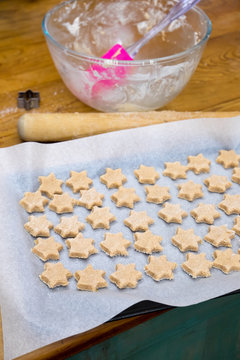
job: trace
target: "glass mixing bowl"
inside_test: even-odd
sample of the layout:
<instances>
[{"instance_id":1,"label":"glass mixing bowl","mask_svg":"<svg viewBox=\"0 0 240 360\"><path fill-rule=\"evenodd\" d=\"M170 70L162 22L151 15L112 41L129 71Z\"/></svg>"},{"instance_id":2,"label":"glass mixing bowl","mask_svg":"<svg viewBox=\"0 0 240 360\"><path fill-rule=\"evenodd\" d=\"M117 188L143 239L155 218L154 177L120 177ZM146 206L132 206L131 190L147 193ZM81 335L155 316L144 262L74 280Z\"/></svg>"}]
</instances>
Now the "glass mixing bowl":
<instances>
[{"instance_id":1,"label":"glass mixing bowl","mask_svg":"<svg viewBox=\"0 0 240 360\"><path fill-rule=\"evenodd\" d=\"M200 9L196 7L192 9L186 14L173 22L141 49L133 61L119 61L100 58L115 44L120 43L126 48L139 39L164 17L177 0L72 0L61 3L48 12L43 19L42 26L53 61L66 86L81 101L98 110L108 112L133 111L150 111L161 107L176 97L187 83L198 65L202 52L211 32L211 22L205 13Z\"/></svg>"}]
</instances>

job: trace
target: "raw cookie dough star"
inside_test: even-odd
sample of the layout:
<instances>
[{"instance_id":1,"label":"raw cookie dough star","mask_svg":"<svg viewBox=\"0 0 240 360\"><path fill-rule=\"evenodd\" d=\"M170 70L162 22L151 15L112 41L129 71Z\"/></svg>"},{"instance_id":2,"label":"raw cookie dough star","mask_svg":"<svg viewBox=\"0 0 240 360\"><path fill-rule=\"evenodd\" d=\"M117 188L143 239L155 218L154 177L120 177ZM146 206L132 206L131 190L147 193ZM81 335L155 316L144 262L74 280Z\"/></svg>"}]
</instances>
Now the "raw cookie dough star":
<instances>
[{"instance_id":1,"label":"raw cookie dough star","mask_svg":"<svg viewBox=\"0 0 240 360\"><path fill-rule=\"evenodd\" d=\"M94 240L90 238L84 238L81 232L76 237L68 239L65 242L69 250L69 257L72 258L78 258L87 259L89 256L98 252L94 245Z\"/></svg>"},{"instance_id":2,"label":"raw cookie dough star","mask_svg":"<svg viewBox=\"0 0 240 360\"><path fill-rule=\"evenodd\" d=\"M24 193L24 197L20 200L19 204L28 212L30 213L35 212L44 212L44 207L49 201L46 197L42 196L40 191L39 190L35 192L26 192Z\"/></svg>"},{"instance_id":3,"label":"raw cookie dough star","mask_svg":"<svg viewBox=\"0 0 240 360\"><path fill-rule=\"evenodd\" d=\"M139 169L134 170L134 173L139 182L139 183L148 184L155 184L156 180L160 177L158 172L156 171L154 167L140 165Z\"/></svg>"},{"instance_id":4,"label":"raw cookie dough star","mask_svg":"<svg viewBox=\"0 0 240 360\"><path fill-rule=\"evenodd\" d=\"M148 230L148 227L149 225L154 223L154 220L150 217L147 215L146 211L142 211L136 212L138 211L131 210L129 216L129 217L124 220L124 224L128 227L133 231L144 231Z\"/></svg>"},{"instance_id":5,"label":"raw cookie dough star","mask_svg":"<svg viewBox=\"0 0 240 360\"><path fill-rule=\"evenodd\" d=\"M152 186L145 186L145 190L147 195L146 197L146 201L149 202L157 204L161 204L167 200L168 200L172 197L171 196L169 193L169 187L160 186L156 184Z\"/></svg>"},{"instance_id":6,"label":"raw cookie dough star","mask_svg":"<svg viewBox=\"0 0 240 360\"><path fill-rule=\"evenodd\" d=\"M222 193L232 186L232 183L229 181L228 180L226 176L215 175L211 175L211 176L207 178L204 180L204 184L207 186L209 191L212 192Z\"/></svg>"},{"instance_id":7,"label":"raw cookie dough star","mask_svg":"<svg viewBox=\"0 0 240 360\"><path fill-rule=\"evenodd\" d=\"M179 190L178 197L186 200L191 201L195 200L195 199L203 197L202 186L201 184L197 184L192 181L193 180L188 180L190 181L181 184L177 184L179 185L177 186Z\"/></svg>"},{"instance_id":8,"label":"raw cookie dough star","mask_svg":"<svg viewBox=\"0 0 240 360\"><path fill-rule=\"evenodd\" d=\"M203 242L202 241L200 237L194 234L194 230L192 229L185 230L178 227L176 231L176 234L172 237L171 242L172 240L173 245L177 246L181 252L190 251L198 251L199 247L199 244Z\"/></svg>"},{"instance_id":9,"label":"raw cookie dough star","mask_svg":"<svg viewBox=\"0 0 240 360\"><path fill-rule=\"evenodd\" d=\"M98 228L102 228L109 229L110 227L110 222L115 221L116 219L116 217L110 212L110 208L108 207L100 208L96 206L94 206L90 214L86 217L86 221L91 224L92 228L94 229Z\"/></svg>"},{"instance_id":10,"label":"raw cookie dough star","mask_svg":"<svg viewBox=\"0 0 240 360\"><path fill-rule=\"evenodd\" d=\"M171 280L174 278L173 271L177 266L177 263L168 261L166 256L164 255L163 255L158 257L154 256L149 256L148 258L149 264L145 265L145 270L146 274L153 278L154 280L159 281L163 279Z\"/></svg>"},{"instance_id":11,"label":"raw cookie dough star","mask_svg":"<svg viewBox=\"0 0 240 360\"><path fill-rule=\"evenodd\" d=\"M50 288L54 288L58 286L67 286L68 284L68 279L72 277L73 276L71 272L65 268L61 262L53 263L47 262L49 263L44 264L44 270L40 276L39 276L42 281Z\"/></svg>"},{"instance_id":12,"label":"raw cookie dough star","mask_svg":"<svg viewBox=\"0 0 240 360\"><path fill-rule=\"evenodd\" d=\"M126 188L122 186L120 186L117 192L113 193L111 197L112 201L114 201L117 207L121 207L123 206L127 207L132 208L134 207L134 203L139 201L141 200L139 196L136 193L134 188Z\"/></svg>"},{"instance_id":13,"label":"raw cookie dough star","mask_svg":"<svg viewBox=\"0 0 240 360\"><path fill-rule=\"evenodd\" d=\"M223 201L219 203L218 207L222 210L228 215L235 214L240 214L240 195L238 194L233 195L227 194L224 195L224 199Z\"/></svg>"},{"instance_id":14,"label":"raw cookie dough star","mask_svg":"<svg viewBox=\"0 0 240 360\"><path fill-rule=\"evenodd\" d=\"M136 232L134 235L135 240L134 247L137 251L142 252L147 254L151 254L154 252L161 252L163 249L161 245L160 244L162 240L162 236L155 235L149 230L148 230L144 232Z\"/></svg>"},{"instance_id":15,"label":"raw cookie dough star","mask_svg":"<svg viewBox=\"0 0 240 360\"><path fill-rule=\"evenodd\" d=\"M232 229L239 237L240 235L240 216L237 216L234 220L234 225Z\"/></svg>"},{"instance_id":16,"label":"raw cookie dough star","mask_svg":"<svg viewBox=\"0 0 240 360\"><path fill-rule=\"evenodd\" d=\"M74 193L78 192L81 190L88 190L93 181L87 176L87 172L86 171L78 172L74 171L70 171L70 178L66 180L66 185L71 188Z\"/></svg>"},{"instance_id":17,"label":"raw cookie dough star","mask_svg":"<svg viewBox=\"0 0 240 360\"><path fill-rule=\"evenodd\" d=\"M188 166L185 166L181 164L181 163L177 161L178 162L165 162L165 170L163 171L163 175L166 176L170 177L171 179L175 180L179 178L184 178L184 180L187 176L186 177L186 173L188 170Z\"/></svg>"},{"instance_id":18,"label":"raw cookie dough star","mask_svg":"<svg viewBox=\"0 0 240 360\"><path fill-rule=\"evenodd\" d=\"M104 241L100 242L100 245L101 249L111 257L113 257L119 255L124 256L128 256L128 252L127 249L131 244L131 242L123 237L123 236L122 232L114 234L110 233L105 233L104 237Z\"/></svg>"},{"instance_id":19,"label":"raw cookie dough star","mask_svg":"<svg viewBox=\"0 0 240 360\"><path fill-rule=\"evenodd\" d=\"M237 183L240 184L240 169L239 167L235 167L233 170L232 177L232 181Z\"/></svg>"},{"instance_id":20,"label":"raw cookie dough star","mask_svg":"<svg viewBox=\"0 0 240 360\"><path fill-rule=\"evenodd\" d=\"M62 217L60 218L60 222L54 229L54 231L64 238L71 237L76 237L80 230L81 232L85 227L84 223L78 221L78 217L77 216L73 216L71 217Z\"/></svg>"},{"instance_id":21,"label":"raw cookie dough star","mask_svg":"<svg viewBox=\"0 0 240 360\"><path fill-rule=\"evenodd\" d=\"M239 165L240 155L236 154L237 153L233 150L220 150L219 152L219 156L217 157L216 162L224 166L224 168L227 168L236 167Z\"/></svg>"},{"instance_id":22,"label":"raw cookie dough star","mask_svg":"<svg viewBox=\"0 0 240 360\"><path fill-rule=\"evenodd\" d=\"M142 274L141 272L136 270L135 268L135 264L131 263L133 264L125 264L127 265L121 264L117 264L115 269L116 271L109 276L110 281L114 283L117 287L121 289L129 287L130 288L134 288L136 287L139 280L142 279Z\"/></svg>"},{"instance_id":23,"label":"raw cookie dough star","mask_svg":"<svg viewBox=\"0 0 240 360\"><path fill-rule=\"evenodd\" d=\"M68 193L63 193L65 194L58 195L54 195L53 199L49 204L49 209L59 214L65 213L69 213L73 212L73 209L76 204L77 204L77 200L73 198L72 199Z\"/></svg>"},{"instance_id":24,"label":"raw cookie dough star","mask_svg":"<svg viewBox=\"0 0 240 360\"><path fill-rule=\"evenodd\" d=\"M218 269L225 273L225 274L229 274L232 271L240 271L240 254L236 254L230 249L228 249L223 251L219 250L216 250L213 254L214 259L213 263L213 267Z\"/></svg>"},{"instance_id":25,"label":"raw cookie dough star","mask_svg":"<svg viewBox=\"0 0 240 360\"><path fill-rule=\"evenodd\" d=\"M100 176L100 181L104 184L110 189L111 188L116 188L120 186L127 181L127 177L122 174L122 170L120 168L114 170L110 168L106 168L106 173Z\"/></svg>"},{"instance_id":26,"label":"raw cookie dough star","mask_svg":"<svg viewBox=\"0 0 240 360\"><path fill-rule=\"evenodd\" d=\"M158 212L158 216L162 219L168 223L172 222L177 223L182 223L182 218L187 216L188 215L186 211L182 210L179 204L164 203L163 208Z\"/></svg>"},{"instance_id":27,"label":"raw cookie dough star","mask_svg":"<svg viewBox=\"0 0 240 360\"><path fill-rule=\"evenodd\" d=\"M102 200L104 197L104 195L96 191L96 190L93 186L91 189L87 190L80 190L80 192L81 196L79 202L78 200L78 205L81 206L82 206L90 210L91 208L92 210L93 206L102 206Z\"/></svg>"},{"instance_id":28,"label":"raw cookie dough star","mask_svg":"<svg viewBox=\"0 0 240 360\"><path fill-rule=\"evenodd\" d=\"M194 218L197 223L202 223L213 224L215 219L219 218L220 216L220 214L216 209L214 204L209 204L199 203L197 207L190 212L191 216Z\"/></svg>"},{"instance_id":29,"label":"raw cookie dough star","mask_svg":"<svg viewBox=\"0 0 240 360\"><path fill-rule=\"evenodd\" d=\"M47 219L46 215L42 215L44 216L30 216L28 222L24 224L24 228L33 236L35 237L40 236L46 237L50 236L50 229L54 228L53 227L53 224Z\"/></svg>"},{"instance_id":30,"label":"raw cookie dough star","mask_svg":"<svg viewBox=\"0 0 240 360\"><path fill-rule=\"evenodd\" d=\"M204 253L197 254L187 253L186 256L186 261L182 263L181 268L187 273L194 278L201 277L207 277L211 276L210 270L214 263L206 259L206 254Z\"/></svg>"},{"instance_id":31,"label":"raw cookie dough star","mask_svg":"<svg viewBox=\"0 0 240 360\"><path fill-rule=\"evenodd\" d=\"M210 226L208 230L208 233L205 235L204 240L205 240L214 246L217 247L223 246L228 247L232 247L231 241L235 236L235 232L232 230L228 229L226 225L223 225L219 226Z\"/></svg>"},{"instance_id":32,"label":"raw cookie dough star","mask_svg":"<svg viewBox=\"0 0 240 360\"><path fill-rule=\"evenodd\" d=\"M50 237L45 239L43 238L38 238L35 240L35 244L36 244L32 249L31 251L36 255L43 261L52 260L58 260L59 258L59 251L63 250L63 245L55 241L53 237Z\"/></svg>"},{"instance_id":33,"label":"raw cookie dough star","mask_svg":"<svg viewBox=\"0 0 240 360\"><path fill-rule=\"evenodd\" d=\"M210 170L211 161L204 157L201 153L196 156L188 156L188 169L193 171L196 174L204 173L208 173Z\"/></svg>"},{"instance_id":34,"label":"raw cookie dough star","mask_svg":"<svg viewBox=\"0 0 240 360\"><path fill-rule=\"evenodd\" d=\"M55 193L56 194L62 194L63 192L62 187L63 181L56 178L54 174L55 173L51 173L47 176L39 176L39 178L40 186L38 190L42 193L46 195L50 198L52 199Z\"/></svg>"},{"instance_id":35,"label":"raw cookie dough star","mask_svg":"<svg viewBox=\"0 0 240 360\"><path fill-rule=\"evenodd\" d=\"M104 280L105 272L106 271L100 270L95 270L91 264L90 264L83 270L79 270L75 272L74 276L77 281L77 288L80 290L92 291L94 292L98 290L96 289L107 287L108 285L105 279Z\"/></svg>"}]
</instances>

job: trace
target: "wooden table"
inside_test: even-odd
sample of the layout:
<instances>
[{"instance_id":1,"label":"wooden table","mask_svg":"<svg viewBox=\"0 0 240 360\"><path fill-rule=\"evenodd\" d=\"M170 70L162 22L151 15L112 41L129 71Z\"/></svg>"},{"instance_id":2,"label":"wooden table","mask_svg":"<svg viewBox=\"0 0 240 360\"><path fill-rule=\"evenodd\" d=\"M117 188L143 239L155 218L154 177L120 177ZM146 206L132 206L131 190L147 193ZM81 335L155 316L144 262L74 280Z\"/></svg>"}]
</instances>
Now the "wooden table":
<instances>
[{"instance_id":1,"label":"wooden table","mask_svg":"<svg viewBox=\"0 0 240 360\"><path fill-rule=\"evenodd\" d=\"M25 112L17 108L16 104L18 91L23 91L30 88L41 92L41 105L39 112L94 112L94 110L80 102L65 88L51 60L41 29L41 21L46 11L59 2L59 0L37 0L33 1L27 0L1 0L0 5L0 139L0 147L10 146L21 142L18 136L16 126L19 116ZM190 111L223 111L230 112L235 111L240 112L240 35L239 31L240 15L240 0L218 0L202 0L201 5L212 21L213 25L212 34L197 70L184 90L176 99L166 106L163 110ZM46 359L55 356L59 359L70 353L75 353L105 339L128 329L159 315L159 312L100 325L101 326L86 333L59 342L39 351L36 355L23 356L22 359ZM0 359L4 357L0 347Z\"/></svg>"}]
</instances>

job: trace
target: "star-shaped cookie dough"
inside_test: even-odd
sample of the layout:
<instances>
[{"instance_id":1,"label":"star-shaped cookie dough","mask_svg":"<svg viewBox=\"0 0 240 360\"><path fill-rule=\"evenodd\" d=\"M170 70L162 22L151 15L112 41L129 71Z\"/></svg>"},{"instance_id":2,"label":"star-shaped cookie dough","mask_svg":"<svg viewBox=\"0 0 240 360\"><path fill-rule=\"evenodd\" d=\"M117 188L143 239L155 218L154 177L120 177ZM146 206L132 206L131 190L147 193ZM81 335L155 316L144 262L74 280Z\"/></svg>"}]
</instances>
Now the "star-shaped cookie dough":
<instances>
[{"instance_id":1,"label":"star-shaped cookie dough","mask_svg":"<svg viewBox=\"0 0 240 360\"><path fill-rule=\"evenodd\" d=\"M240 169L239 167L235 167L233 170L232 177L232 181L237 183L240 184Z\"/></svg>"},{"instance_id":2,"label":"star-shaped cookie dough","mask_svg":"<svg viewBox=\"0 0 240 360\"><path fill-rule=\"evenodd\" d=\"M169 192L169 187L161 186L160 186L156 184L155 185L149 186L145 186L145 190L147 195L146 197L146 201L149 202L157 204L161 204L167 200L171 199L171 196Z\"/></svg>"},{"instance_id":3,"label":"star-shaped cookie dough","mask_svg":"<svg viewBox=\"0 0 240 360\"><path fill-rule=\"evenodd\" d=\"M49 204L49 209L59 214L65 213L69 213L73 212L73 209L76 204L77 204L77 200L73 198L72 199L68 193L64 193L60 195L54 195L53 199Z\"/></svg>"},{"instance_id":4,"label":"star-shaped cookie dough","mask_svg":"<svg viewBox=\"0 0 240 360\"><path fill-rule=\"evenodd\" d=\"M73 276L71 272L65 268L61 262L53 263L47 262L49 263L44 264L44 271L39 276L42 281L50 288L54 288L58 286L67 286L68 284L68 279L72 277Z\"/></svg>"},{"instance_id":5,"label":"star-shaped cookie dough","mask_svg":"<svg viewBox=\"0 0 240 360\"><path fill-rule=\"evenodd\" d=\"M215 219L219 218L220 216L220 214L216 209L214 204L209 204L199 203L197 207L190 212L191 216L194 218L197 223L202 223L213 224Z\"/></svg>"},{"instance_id":6,"label":"star-shaped cookie dough","mask_svg":"<svg viewBox=\"0 0 240 360\"><path fill-rule=\"evenodd\" d=\"M240 195L238 194L232 195L228 194L224 194L224 199L223 201L219 203L218 207L222 210L228 215L235 214L240 214Z\"/></svg>"},{"instance_id":7,"label":"star-shaped cookie dough","mask_svg":"<svg viewBox=\"0 0 240 360\"><path fill-rule=\"evenodd\" d=\"M78 258L87 259L89 256L98 252L94 245L94 240L90 238L84 238L81 232L76 237L67 239L65 242L69 250L69 257L72 258Z\"/></svg>"},{"instance_id":8,"label":"star-shaped cookie dough","mask_svg":"<svg viewBox=\"0 0 240 360\"><path fill-rule=\"evenodd\" d=\"M203 242L202 241L200 237L194 234L194 230L192 229L185 230L178 227L176 231L176 233L172 238L171 240L173 244L177 247L178 247L181 252L190 251L198 251L199 247L199 244Z\"/></svg>"},{"instance_id":9,"label":"star-shaped cookie dough","mask_svg":"<svg viewBox=\"0 0 240 360\"><path fill-rule=\"evenodd\" d=\"M121 289L129 287L130 288L135 288L137 285L139 280L142 279L142 274L141 272L136 270L135 268L135 264L125 264L127 265L121 264L117 264L115 269L116 271L109 276L110 281L114 283L117 287Z\"/></svg>"},{"instance_id":10,"label":"star-shaped cookie dough","mask_svg":"<svg viewBox=\"0 0 240 360\"><path fill-rule=\"evenodd\" d=\"M177 263L168 261L166 256L164 255L163 255L158 257L154 256L149 256L148 258L149 264L145 265L145 270L146 274L153 278L154 280L159 281L163 279L171 280L174 278L173 271L177 266Z\"/></svg>"},{"instance_id":11,"label":"star-shaped cookie dough","mask_svg":"<svg viewBox=\"0 0 240 360\"><path fill-rule=\"evenodd\" d=\"M73 237L77 236L77 234L85 228L85 227L84 223L80 222L79 223L78 216L73 215L75 216L67 217L62 217L60 218L60 222L56 227L55 225L54 231L59 234L62 238Z\"/></svg>"},{"instance_id":12,"label":"star-shaped cookie dough","mask_svg":"<svg viewBox=\"0 0 240 360\"><path fill-rule=\"evenodd\" d=\"M178 162L165 162L165 170L163 171L163 175L166 176L167 176L174 180L181 178L185 179L187 177L186 172L189 170L187 166L182 165L181 163L177 161Z\"/></svg>"},{"instance_id":13,"label":"star-shaped cookie dough","mask_svg":"<svg viewBox=\"0 0 240 360\"><path fill-rule=\"evenodd\" d=\"M150 217L148 216L146 211L138 211L131 210L129 216L129 217L124 220L124 224L128 227L133 231L144 231L148 230L148 226L154 223L154 220Z\"/></svg>"},{"instance_id":14,"label":"star-shaped cookie dough","mask_svg":"<svg viewBox=\"0 0 240 360\"><path fill-rule=\"evenodd\" d=\"M230 249L229 249L221 251L222 250L216 250L213 254L214 259L213 263L213 267L218 269L225 273L225 274L229 274L232 271L240 271L240 254L236 254Z\"/></svg>"},{"instance_id":15,"label":"star-shaped cookie dough","mask_svg":"<svg viewBox=\"0 0 240 360\"><path fill-rule=\"evenodd\" d=\"M96 206L94 206L90 214L86 217L86 221L91 224L92 228L94 229L98 228L102 228L109 229L110 227L110 222L115 221L116 219L116 217L110 212L110 208L108 207L100 208Z\"/></svg>"},{"instance_id":16,"label":"star-shaped cookie dough","mask_svg":"<svg viewBox=\"0 0 240 360\"><path fill-rule=\"evenodd\" d=\"M105 233L104 237L104 241L100 242L100 245L101 249L111 257L113 257L119 255L124 256L128 256L128 252L127 249L131 244L131 242L123 237L123 236L122 232L114 234L110 233Z\"/></svg>"},{"instance_id":17,"label":"star-shaped cookie dough","mask_svg":"<svg viewBox=\"0 0 240 360\"><path fill-rule=\"evenodd\" d=\"M104 184L110 189L111 188L116 188L123 185L127 180L126 175L125 177L122 173L122 171L120 168L116 169L106 168L106 173L100 176L100 181Z\"/></svg>"},{"instance_id":18,"label":"star-shaped cookie dough","mask_svg":"<svg viewBox=\"0 0 240 360\"><path fill-rule=\"evenodd\" d=\"M187 253L186 256L186 261L182 263L181 268L187 273L194 278L201 277L207 277L211 276L210 270L214 263L206 259L206 254L204 253L197 254Z\"/></svg>"},{"instance_id":19,"label":"star-shaped cookie dough","mask_svg":"<svg viewBox=\"0 0 240 360\"><path fill-rule=\"evenodd\" d=\"M240 155L236 154L237 153L233 150L220 150L219 152L219 156L217 157L216 162L224 166L224 168L238 167L240 158Z\"/></svg>"},{"instance_id":20,"label":"star-shaped cookie dough","mask_svg":"<svg viewBox=\"0 0 240 360\"><path fill-rule=\"evenodd\" d=\"M186 200L191 201L195 200L195 199L203 197L202 186L201 184L197 184L192 181L193 180L188 180L190 181L181 184L177 184L179 185L177 186L179 190L178 197Z\"/></svg>"},{"instance_id":21,"label":"star-shaped cookie dough","mask_svg":"<svg viewBox=\"0 0 240 360\"><path fill-rule=\"evenodd\" d=\"M62 187L63 181L56 178L54 174L55 173L51 173L47 176L39 176L39 178L40 186L38 190L42 192L41 193L46 195L50 198L52 199L55 193L56 194L62 194L63 192Z\"/></svg>"},{"instance_id":22,"label":"star-shaped cookie dough","mask_svg":"<svg viewBox=\"0 0 240 360\"><path fill-rule=\"evenodd\" d=\"M134 235L135 240L134 247L137 251L142 252L147 254L151 254L154 252L161 252L163 249L161 245L160 244L162 240L162 236L155 235L149 230L148 230L144 232L136 232Z\"/></svg>"},{"instance_id":23,"label":"star-shaped cookie dough","mask_svg":"<svg viewBox=\"0 0 240 360\"><path fill-rule=\"evenodd\" d=\"M139 201L141 200L139 196L136 193L134 188L126 188L122 186L120 186L117 192L113 193L111 197L112 201L114 201L117 207L121 207L123 206L127 207L132 208L134 207L134 203Z\"/></svg>"},{"instance_id":24,"label":"star-shaped cookie dough","mask_svg":"<svg viewBox=\"0 0 240 360\"><path fill-rule=\"evenodd\" d=\"M232 230L228 229L226 225L223 225L219 226L210 226L208 230L208 233L205 235L204 240L205 240L214 246L217 247L223 246L228 247L232 247L231 241L235 236L235 232Z\"/></svg>"},{"instance_id":25,"label":"star-shaped cookie dough","mask_svg":"<svg viewBox=\"0 0 240 360\"><path fill-rule=\"evenodd\" d=\"M85 171L78 172L74 171L70 171L70 178L66 180L66 185L71 188L74 193L78 192L81 190L88 190L93 181L87 176L87 172Z\"/></svg>"},{"instance_id":26,"label":"star-shaped cookie dough","mask_svg":"<svg viewBox=\"0 0 240 360\"><path fill-rule=\"evenodd\" d=\"M35 240L35 244L36 244L32 249L31 251L36 255L43 261L52 260L58 260L59 258L59 251L63 250L63 245L55 241L53 237L48 237L50 238L38 238Z\"/></svg>"},{"instance_id":27,"label":"star-shaped cookie dough","mask_svg":"<svg viewBox=\"0 0 240 360\"><path fill-rule=\"evenodd\" d=\"M216 175L211 175L211 176L207 178L204 180L204 184L207 186L209 191L212 192L222 193L232 186L232 184L228 179L226 176Z\"/></svg>"},{"instance_id":28,"label":"star-shaped cookie dough","mask_svg":"<svg viewBox=\"0 0 240 360\"><path fill-rule=\"evenodd\" d=\"M75 272L74 276L77 281L77 288L80 290L93 291L97 291L97 289L107 287L108 285L105 279L104 280L105 272L106 271L100 270L95 270L91 264L90 264L83 270L79 270Z\"/></svg>"},{"instance_id":29,"label":"star-shaped cookie dough","mask_svg":"<svg viewBox=\"0 0 240 360\"><path fill-rule=\"evenodd\" d=\"M240 216L237 216L234 220L234 225L232 229L239 237L240 235Z\"/></svg>"},{"instance_id":30,"label":"star-shaped cookie dough","mask_svg":"<svg viewBox=\"0 0 240 360\"><path fill-rule=\"evenodd\" d=\"M53 224L47 219L46 215L42 215L44 216L30 216L28 222L24 224L24 228L33 236L35 237L40 236L46 237L50 236L50 229L54 228L53 227Z\"/></svg>"},{"instance_id":31,"label":"star-shaped cookie dough","mask_svg":"<svg viewBox=\"0 0 240 360\"><path fill-rule=\"evenodd\" d=\"M78 200L78 205L81 206L82 206L90 210L91 208L92 210L93 206L102 206L102 200L104 197L104 195L96 191L96 190L93 186L91 189L87 190L80 190L80 192L81 196L79 202Z\"/></svg>"},{"instance_id":32,"label":"star-shaped cookie dough","mask_svg":"<svg viewBox=\"0 0 240 360\"><path fill-rule=\"evenodd\" d=\"M20 200L19 204L29 213L36 212L44 212L44 207L49 201L46 197L42 196L40 191L39 190L35 192L26 192L24 193L24 197Z\"/></svg>"},{"instance_id":33,"label":"star-shaped cookie dough","mask_svg":"<svg viewBox=\"0 0 240 360\"><path fill-rule=\"evenodd\" d=\"M158 216L162 219L168 223L174 222L175 223L182 223L182 218L186 217L188 215L187 212L182 209L181 208L179 204L164 203L163 206L163 208L158 212Z\"/></svg>"},{"instance_id":34,"label":"star-shaped cookie dough","mask_svg":"<svg viewBox=\"0 0 240 360\"><path fill-rule=\"evenodd\" d=\"M154 167L148 166L140 165L139 169L134 170L134 173L139 182L139 183L148 184L155 184L156 180L160 177L158 172L156 171Z\"/></svg>"},{"instance_id":35,"label":"star-shaped cookie dough","mask_svg":"<svg viewBox=\"0 0 240 360\"><path fill-rule=\"evenodd\" d=\"M196 156L188 156L188 169L193 171L196 174L204 173L208 173L210 170L211 161L203 156L201 153Z\"/></svg>"}]
</instances>

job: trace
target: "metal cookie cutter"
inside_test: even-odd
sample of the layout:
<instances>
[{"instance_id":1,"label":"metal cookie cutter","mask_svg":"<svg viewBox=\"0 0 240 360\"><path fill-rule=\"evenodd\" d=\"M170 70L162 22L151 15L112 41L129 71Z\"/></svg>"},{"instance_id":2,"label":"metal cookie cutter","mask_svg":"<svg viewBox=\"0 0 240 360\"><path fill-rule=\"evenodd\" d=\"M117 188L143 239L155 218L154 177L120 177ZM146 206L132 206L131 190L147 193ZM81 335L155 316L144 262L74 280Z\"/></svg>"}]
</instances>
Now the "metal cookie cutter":
<instances>
[{"instance_id":1,"label":"metal cookie cutter","mask_svg":"<svg viewBox=\"0 0 240 360\"><path fill-rule=\"evenodd\" d=\"M38 92L34 92L30 89L24 92L20 92L18 93L17 104L19 108L24 108L27 110L29 110L33 108L38 108L40 104L40 93Z\"/></svg>"}]
</instances>

